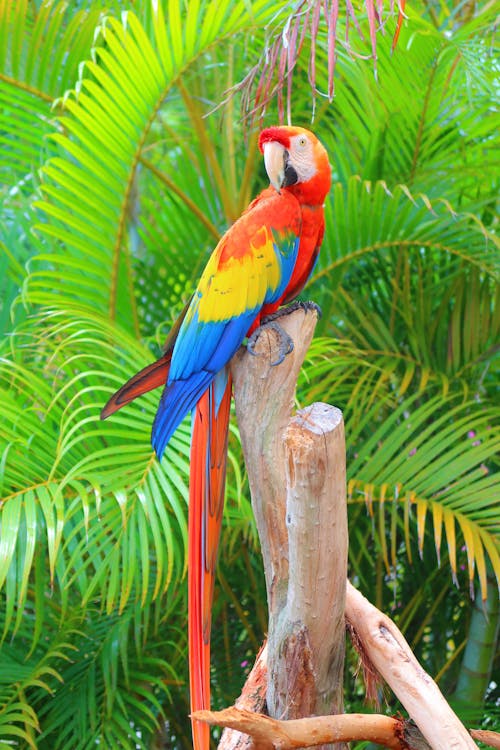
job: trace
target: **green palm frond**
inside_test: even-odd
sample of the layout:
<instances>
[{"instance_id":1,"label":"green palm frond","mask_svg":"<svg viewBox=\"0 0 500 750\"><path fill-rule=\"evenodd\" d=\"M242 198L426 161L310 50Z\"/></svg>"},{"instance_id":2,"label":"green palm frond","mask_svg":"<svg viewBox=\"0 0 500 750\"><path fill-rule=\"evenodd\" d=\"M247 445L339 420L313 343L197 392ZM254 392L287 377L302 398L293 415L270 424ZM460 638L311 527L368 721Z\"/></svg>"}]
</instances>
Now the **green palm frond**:
<instances>
[{"instance_id":1,"label":"green palm frond","mask_svg":"<svg viewBox=\"0 0 500 750\"><path fill-rule=\"evenodd\" d=\"M3 739L1 744L6 748L17 745L21 739L25 744L25 747L37 750L36 737L39 727L36 714L29 704L25 701L8 703L0 713L0 735Z\"/></svg>"},{"instance_id":2,"label":"green palm frond","mask_svg":"<svg viewBox=\"0 0 500 750\"><path fill-rule=\"evenodd\" d=\"M467 551L471 581L476 564L484 596L486 592L486 571L484 555L486 550L500 581L500 558L497 541L499 530L497 508L498 478L487 466L498 450L500 441L499 428L491 424L498 416L494 409L478 409L474 402L456 404L457 399L448 399L444 410L443 397L439 396L415 408L415 398L408 398L375 430L371 439L363 441L357 457L349 464L350 490L351 498L355 500L357 496L370 505L375 497L381 504L395 502L405 506L405 539L409 538L409 513L414 509L420 552L423 546L423 536L427 511L433 516L436 550L439 561L441 537L444 525L452 571L456 576L456 524L460 528ZM467 436L474 432L474 441ZM351 437L354 442L357 437L355 432Z\"/></svg>"},{"instance_id":3,"label":"green palm frond","mask_svg":"<svg viewBox=\"0 0 500 750\"><path fill-rule=\"evenodd\" d=\"M424 193L412 194L406 185L401 184L390 190L384 181L373 182L361 180L358 176L351 176L346 184L336 183L327 204L327 233L324 246L321 253L322 267L315 278L331 276L336 280L342 278L342 272L350 261L363 262L365 256L379 249L432 248L477 266L486 273L499 275L498 239L473 213L458 213L445 198L430 199ZM466 229L469 235L467 243L462 240Z\"/></svg>"},{"instance_id":4,"label":"green palm frond","mask_svg":"<svg viewBox=\"0 0 500 750\"><path fill-rule=\"evenodd\" d=\"M46 313L39 317L36 329L32 322L19 329L12 345L24 353L22 364L5 355L0 376L4 404L0 440L5 447L2 459L3 471L0 581L7 586L7 627L16 613L15 629L19 626L36 557L47 556L51 578L65 599L67 587L76 586L85 604L100 593L109 614L117 607L122 611L130 598L144 603L151 586L156 597L184 570L186 538L185 504L189 426L180 428L165 455L166 472L152 454L149 435L158 396L146 397L138 409L124 413L108 424L98 418L107 394L147 361L148 351L122 333L120 342L116 341L117 331L109 322L74 309L68 312ZM118 362L115 353L118 343L126 346L128 355Z\"/></svg>"},{"instance_id":5,"label":"green palm frond","mask_svg":"<svg viewBox=\"0 0 500 750\"><path fill-rule=\"evenodd\" d=\"M168 698L168 681L175 682L179 679L165 657L161 658L158 653L172 653L174 645L154 637L153 631L149 633L149 654L142 649L137 652L132 648L117 650L117 643L134 642L135 608L129 608L119 616L104 617L97 611L88 611L85 633L74 639L74 651L68 661L60 667L61 685L56 686L58 700L51 704L44 700L42 693L32 699L36 708L40 702L39 719L42 731L38 747L66 748L70 742L75 749L89 747L97 742L104 743L106 747L129 746L133 742L146 749L145 737L154 733L162 713L162 701ZM140 724L136 726L128 719L132 714Z\"/></svg>"},{"instance_id":6,"label":"green palm frond","mask_svg":"<svg viewBox=\"0 0 500 750\"><path fill-rule=\"evenodd\" d=\"M66 3L49 0L36 9L28 0L0 0L0 144L10 152L8 162L1 163L3 168L8 168L8 181L11 182L13 172L20 180L28 178L28 187L32 186L34 177L51 151L47 137L53 129L51 108L54 101L75 83L82 58L88 55L93 41L94 31L100 15L100 10L79 11L70 14Z\"/></svg>"},{"instance_id":7,"label":"green palm frond","mask_svg":"<svg viewBox=\"0 0 500 750\"><path fill-rule=\"evenodd\" d=\"M497 179L496 158L498 143L491 100L491 92L496 74L490 37L493 25L492 7L483 6L477 17L477 35L471 41L471 29L469 25L450 34L439 31L423 21L416 10L409 8L411 22L402 33L399 45L393 55L388 37L379 39L379 58L380 82L375 81L362 60L340 67L341 75L334 104L334 119L325 118L325 127L332 132L332 160L335 178L345 182L352 173L369 180L385 179L390 187L400 182L408 184L415 191L424 190L433 197L445 195L458 205L487 198Z\"/></svg>"},{"instance_id":8,"label":"green palm frond","mask_svg":"<svg viewBox=\"0 0 500 750\"><path fill-rule=\"evenodd\" d=\"M498 239L474 215L456 213L447 202L429 200L425 195L413 196L404 185L389 192L384 182L368 183L353 176L345 187L338 182L327 205L328 229L312 293L321 305L324 313L323 327L332 326L335 332L353 340L362 349L402 353L421 365L450 375L471 367L481 368L480 360L497 339L500 323L498 303Z\"/></svg>"},{"instance_id":9,"label":"green palm frond","mask_svg":"<svg viewBox=\"0 0 500 750\"><path fill-rule=\"evenodd\" d=\"M417 533L419 551L422 552L426 519L432 516L436 550L439 562L443 525L448 546L449 560L455 578L456 574L457 528L461 532L468 555L468 570L471 581L477 566L483 596L486 591L485 554L489 557L500 581L499 532L497 502L499 484L495 458L499 449L498 409L488 403L469 399L466 390L440 378L434 373L416 376L414 363L404 357L357 349L352 345L319 338L313 343L299 385L300 398L308 402L321 396L343 408L347 430L349 498L351 503L364 502L372 514L374 502L379 504L379 537L383 542L384 559L389 569L389 558L385 544L387 515L401 514L402 541L411 555L410 535L413 527ZM391 529L391 565L396 565L397 531L393 518Z\"/></svg>"},{"instance_id":10,"label":"green palm frond","mask_svg":"<svg viewBox=\"0 0 500 750\"><path fill-rule=\"evenodd\" d=\"M219 70L224 64L223 57L234 46L228 42L217 55L211 50L209 71L200 76L198 70L193 71L188 86L181 84L179 96L174 95L163 105L158 114L156 142L146 149L146 157L141 157L138 173L138 184L141 197L130 219L130 238L133 249L133 269L142 332L152 333L157 326L172 318L183 307L215 244L228 226L249 202L256 160L256 138L249 138L248 149L237 148L244 137L241 125L235 124L230 128L222 149L219 129L222 125L218 117L203 117L205 110L222 95L224 87ZM173 107L181 101L186 112L177 112Z\"/></svg>"},{"instance_id":11,"label":"green palm frond","mask_svg":"<svg viewBox=\"0 0 500 750\"><path fill-rule=\"evenodd\" d=\"M101 46L95 48L94 59L86 62L76 92L65 98L66 115L58 119L65 132L53 136L60 149L60 155L51 160L45 169L46 180L43 187L47 199L38 205L51 220L40 226L46 234L65 245L65 252L39 256L33 264L29 290L31 300L36 303L53 304L62 298L84 298L92 308L107 312L114 320L119 309L121 323L138 331L138 320L133 286L131 248L127 232L133 206L137 169L162 103L188 69L218 41L244 32L265 21L273 11L265 0L253 3L251 15L244 1L234 3L227 0L215 8L213 4L190 5L182 14L176 4L171 4L167 25L161 5L157 6L151 39L133 12L125 14L122 22L108 17L100 28Z\"/></svg>"},{"instance_id":12,"label":"green palm frond","mask_svg":"<svg viewBox=\"0 0 500 750\"><path fill-rule=\"evenodd\" d=\"M0 199L2 203L2 221L0 225L0 331L8 329L9 310L25 279L25 264L34 253L46 250L32 235L31 229L34 221L31 199L39 184L39 173L45 161L54 151L48 136L54 129L53 120L55 116L54 101L76 82L81 58L89 55L96 25L100 15L100 10L70 12L67 3L51 1L45 2L37 9L35 4L24 0L0 0L0 152Z\"/></svg>"},{"instance_id":13,"label":"green palm frond","mask_svg":"<svg viewBox=\"0 0 500 750\"><path fill-rule=\"evenodd\" d=\"M5 197L2 206L2 222L0 222L0 331L7 333L12 329L12 324L20 322L25 316L25 309L19 303L19 296L26 277L26 267L30 258L34 253L43 249L43 245L34 238L31 229L33 215L31 209L30 199L15 189Z\"/></svg>"},{"instance_id":14,"label":"green palm frond","mask_svg":"<svg viewBox=\"0 0 500 750\"><path fill-rule=\"evenodd\" d=\"M160 606L151 608L151 618L145 620L140 605L130 605L120 614L105 615L93 604L84 612L74 602L63 618L55 603L44 614L44 638L26 654L26 646L31 641L30 618L25 619L14 639L0 648L0 737L7 739L10 735L23 737L29 746L39 748L89 747L99 741L113 748L125 737L135 737L139 728L143 739L153 734L163 713L162 703L168 706L172 699L170 689L183 681L184 664L183 652L184 634L174 626L169 626L165 637L165 624L178 604L175 596L160 597ZM137 726L128 720L131 715L136 717Z\"/></svg>"},{"instance_id":15,"label":"green palm frond","mask_svg":"<svg viewBox=\"0 0 500 750\"><path fill-rule=\"evenodd\" d=\"M32 693L37 692L47 695L53 692L54 687L62 682L60 666L71 660L76 649L72 642L77 632L74 619L69 618L64 625L49 634L46 630L43 646L31 647L31 617L26 617L17 639L7 647L4 642L0 648L0 737L5 740L21 739L26 743L26 747L37 748L40 731L40 723L37 711L30 699ZM0 625L5 632L8 623L4 618L2 606L2 615ZM54 611L48 619L54 625Z\"/></svg>"},{"instance_id":16,"label":"green palm frond","mask_svg":"<svg viewBox=\"0 0 500 750\"><path fill-rule=\"evenodd\" d=\"M40 748L150 746L159 722L165 721L171 745L189 744L184 586L189 423L180 426L160 466L150 447L150 431L160 394L150 393L103 423L98 414L110 394L156 355L169 324L183 304L218 237L241 212L262 179L254 136L238 118L238 99L227 95L246 75L290 13L288 3L256 2L87 0L76 3L0 0L0 137L3 146L0 237L0 326L9 333L0 343L0 742ZM500 327L494 153L499 149L490 100L494 87L490 45L493 4L473 9L442 4L412 8L393 55L388 34L377 37L377 82L371 61L357 59L344 44L344 19L339 16L335 99L317 97L314 129L329 148L336 181L326 206L327 232L310 294L325 312L319 332L337 337L314 340L299 382L299 401L327 400L344 410L348 450L351 571L365 592L399 621L426 667L452 690L468 628L466 599L451 583L477 577L483 596L488 562L500 573L498 513L498 417L494 355ZM265 593L237 429L232 425L219 595L214 605L213 696L219 708L233 700L266 625ZM311 93L308 59L315 53L317 90L328 91L331 74L326 32L320 23L314 47L307 37L295 67L290 101L294 122L310 127ZM268 124L278 119L279 103L268 102ZM296 43L293 24L277 42ZM371 52L369 35L353 52Z\"/></svg>"}]
</instances>

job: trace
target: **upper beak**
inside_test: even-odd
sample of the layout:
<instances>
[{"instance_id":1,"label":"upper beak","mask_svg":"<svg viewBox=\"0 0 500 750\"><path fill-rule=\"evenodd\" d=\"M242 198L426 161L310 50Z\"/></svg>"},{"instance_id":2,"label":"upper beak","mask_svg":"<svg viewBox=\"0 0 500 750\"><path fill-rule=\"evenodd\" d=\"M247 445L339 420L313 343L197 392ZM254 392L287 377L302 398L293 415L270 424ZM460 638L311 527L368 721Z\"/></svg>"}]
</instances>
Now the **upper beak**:
<instances>
[{"instance_id":1,"label":"upper beak","mask_svg":"<svg viewBox=\"0 0 500 750\"><path fill-rule=\"evenodd\" d=\"M270 182L279 194L285 180L285 149L283 145L276 141L267 141L263 146L265 166Z\"/></svg>"}]
</instances>

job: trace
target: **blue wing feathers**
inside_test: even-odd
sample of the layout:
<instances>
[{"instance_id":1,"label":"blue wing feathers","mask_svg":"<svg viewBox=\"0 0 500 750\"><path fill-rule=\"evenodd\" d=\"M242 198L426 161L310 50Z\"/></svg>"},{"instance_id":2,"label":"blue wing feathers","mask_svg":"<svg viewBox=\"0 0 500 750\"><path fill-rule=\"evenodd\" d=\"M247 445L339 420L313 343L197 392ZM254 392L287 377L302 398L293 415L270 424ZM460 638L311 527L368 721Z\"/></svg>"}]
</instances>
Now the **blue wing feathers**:
<instances>
[{"instance_id":1,"label":"blue wing feathers","mask_svg":"<svg viewBox=\"0 0 500 750\"><path fill-rule=\"evenodd\" d=\"M212 371L213 375L224 366L237 350L258 313L257 308L243 315L227 320L199 323L196 311L178 340L174 349L169 377L169 384L181 379L187 379L201 369Z\"/></svg>"},{"instance_id":2,"label":"blue wing feathers","mask_svg":"<svg viewBox=\"0 0 500 750\"><path fill-rule=\"evenodd\" d=\"M215 373L222 369L234 355L245 337L247 332L257 315L257 310L250 313L230 320L222 324L209 324L216 326L221 326L222 330L220 336L217 347L210 358L207 363L207 367Z\"/></svg>"},{"instance_id":3,"label":"blue wing feathers","mask_svg":"<svg viewBox=\"0 0 500 750\"><path fill-rule=\"evenodd\" d=\"M277 242L274 242L274 250L280 262L281 268L281 283L272 293L269 289L265 299L265 304L273 303L282 296L289 282L293 272L297 258L300 241L300 237L294 237L287 240L279 246Z\"/></svg>"},{"instance_id":4,"label":"blue wing feathers","mask_svg":"<svg viewBox=\"0 0 500 750\"><path fill-rule=\"evenodd\" d=\"M203 393L235 353L243 340L255 317L256 311L251 313L225 322L204 324L199 334L199 338L210 337L211 344L217 343L209 359L199 356L203 349L193 337L188 363L193 366L198 356L198 366L204 369L192 372L188 377L173 379L171 370L169 380L164 390L152 429L152 444L159 458L175 430L187 413L191 411ZM182 373L182 359L178 358L176 364ZM191 342L189 336L184 339L184 349Z\"/></svg>"}]
</instances>

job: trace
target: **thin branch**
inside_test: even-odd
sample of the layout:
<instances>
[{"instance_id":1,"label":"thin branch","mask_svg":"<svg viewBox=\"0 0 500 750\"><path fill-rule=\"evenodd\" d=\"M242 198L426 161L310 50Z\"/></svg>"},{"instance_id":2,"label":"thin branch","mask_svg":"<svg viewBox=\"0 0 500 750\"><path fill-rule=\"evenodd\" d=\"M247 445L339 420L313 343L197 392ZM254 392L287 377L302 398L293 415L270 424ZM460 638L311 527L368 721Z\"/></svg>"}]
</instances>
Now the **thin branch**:
<instances>
[{"instance_id":1,"label":"thin branch","mask_svg":"<svg viewBox=\"0 0 500 750\"><path fill-rule=\"evenodd\" d=\"M198 720L214 725L229 727L252 736L255 749L264 750L274 748L285 750L331 743L367 740L395 750L411 750L405 739L405 726L403 720L376 714L351 714L331 716L321 716L285 721L278 720L248 711L232 707L221 711L197 711L192 715Z\"/></svg>"},{"instance_id":2,"label":"thin branch","mask_svg":"<svg viewBox=\"0 0 500 750\"><path fill-rule=\"evenodd\" d=\"M267 643L266 641L260 650L250 673L247 678L241 694L235 702L234 708L259 713L265 711L266 699L267 677ZM250 736L226 725L218 746L218 750L255 750L255 748L251 748L252 741Z\"/></svg>"},{"instance_id":3,"label":"thin branch","mask_svg":"<svg viewBox=\"0 0 500 750\"><path fill-rule=\"evenodd\" d=\"M471 730L471 734L473 738L486 744L491 747L496 748L500 750L500 733L484 730Z\"/></svg>"}]
</instances>

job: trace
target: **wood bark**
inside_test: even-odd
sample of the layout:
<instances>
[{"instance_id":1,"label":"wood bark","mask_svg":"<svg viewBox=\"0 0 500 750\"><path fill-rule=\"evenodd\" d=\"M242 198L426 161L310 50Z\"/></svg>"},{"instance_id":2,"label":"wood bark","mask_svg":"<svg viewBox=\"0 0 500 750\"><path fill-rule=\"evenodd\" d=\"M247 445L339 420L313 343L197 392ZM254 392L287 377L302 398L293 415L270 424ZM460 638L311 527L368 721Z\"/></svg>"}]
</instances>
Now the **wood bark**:
<instances>
[{"instance_id":1,"label":"wood bark","mask_svg":"<svg viewBox=\"0 0 500 750\"><path fill-rule=\"evenodd\" d=\"M241 350L232 361L236 410L264 563L269 609L267 709L270 716L282 719L343 712L344 611L347 562L347 523L345 489L345 452L343 422L339 410L324 404L315 404L292 417L297 377L312 337L317 319L315 311L299 310L279 320L296 345L281 365L272 366L278 357L278 343L274 331L263 331L255 347L256 357Z\"/></svg>"},{"instance_id":2,"label":"wood bark","mask_svg":"<svg viewBox=\"0 0 500 750\"><path fill-rule=\"evenodd\" d=\"M472 737L488 745L493 748L500 750L500 733L495 732L487 730L471 730Z\"/></svg>"},{"instance_id":3,"label":"wood bark","mask_svg":"<svg viewBox=\"0 0 500 750\"><path fill-rule=\"evenodd\" d=\"M235 702L234 708L253 712L257 714L262 712L266 704L267 674L267 641L260 650L251 671L248 676L240 696ZM225 727L218 745L218 750L250 750L253 744L252 737L247 733L241 731L228 724L220 724Z\"/></svg>"}]
</instances>

